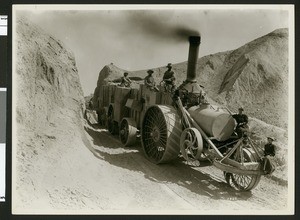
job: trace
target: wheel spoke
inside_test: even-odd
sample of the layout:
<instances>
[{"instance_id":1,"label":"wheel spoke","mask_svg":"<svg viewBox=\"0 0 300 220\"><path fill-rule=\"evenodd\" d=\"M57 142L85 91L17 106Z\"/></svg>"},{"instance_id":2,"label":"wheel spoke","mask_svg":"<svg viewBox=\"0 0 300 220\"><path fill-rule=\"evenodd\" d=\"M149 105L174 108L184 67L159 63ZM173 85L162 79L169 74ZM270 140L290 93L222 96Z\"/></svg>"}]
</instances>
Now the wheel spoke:
<instances>
[{"instance_id":1,"label":"wheel spoke","mask_svg":"<svg viewBox=\"0 0 300 220\"><path fill-rule=\"evenodd\" d=\"M202 145L202 138L200 132L194 128L186 128L183 132L181 139L181 150L186 160L193 160L198 159L198 158L201 154L203 146Z\"/></svg>"},{"instance_id":2,"label":"wheel spoke","mask_svg":"<svg viewBox=\"0 0 300 220\"><path fill-rule=\"evenodd\" d=\"M153 150L157 149L155 148L157 147L153 144L155 143L151 144L153 146L149 146L149 148L147 149L149 149L148 153L151 154L152 154Z\"/></svg>"},{"instance_id":3,"label":"wheel spoke","mask_svg":"<svg viewBox=\"0 0 300 220\"><path fill-rule=\"evenodd\" d=\"M165 149L165 144L161 141L163 140L159 140L160 146Z\"/></svg>"}]
</instances>

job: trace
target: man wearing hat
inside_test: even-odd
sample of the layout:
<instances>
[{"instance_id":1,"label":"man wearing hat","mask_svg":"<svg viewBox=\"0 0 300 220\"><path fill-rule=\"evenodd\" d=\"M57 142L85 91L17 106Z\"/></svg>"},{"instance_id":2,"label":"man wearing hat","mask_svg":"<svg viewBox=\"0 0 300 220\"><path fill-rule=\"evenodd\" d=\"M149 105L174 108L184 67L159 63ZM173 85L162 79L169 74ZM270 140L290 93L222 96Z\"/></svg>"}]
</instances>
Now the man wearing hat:
<instances>
[{"instance_id":1,"label":"man wearing hat","mask_svg":"<svg viewBox=\"0 0 300 220\"><path fill-rule=\"evenodd\" d=\"M244 110L241 106L238 110L240 112L237 114L232 115L232 116L236 121L237 122L236 131L238 135L238 137L242 137L245 130L248 129L248 116L244 114L243 113Z\"/></svg>"},{"instance_id":2,"label":"man wearing hat","mask_svg":"<svg viewBox=\"0 0 300 220\"><path fill-rule=\"evenodd\" d=\"M265 173L266 174L270 174L274 171L276 166L274 161L273 158L275 155L275 151L276 147L273 143L274 140L276 140L272 137L267 137L267 144L265 144L264 149L264 158L262 159L263 163L263 169Z\"/></svg>"},{"instance_id":3,"label":"man wearing hat","mask_svg":"<svg viewBox=\"0 0 300 220\"><path fill-rule=\"evenodd\" d=\"M146 76L144 80L144 85L145 83L146 87L150 89L150 90L154 90L158 91L158 88L156 86L155 81L152 75L154 72L154 71L150 69L150 70L147 71L148 75L149 76Z\"/></svg>"},{"instance_id":4,"label":"man wearing hat","mask_svg":"<svg viewBox=\"0 0 300 220\"><path fill-rule=\"evenodd\" d=\"M264 149L264 156L273 156L274 158L275 154L275 148L276 148L274 144L273 145L273 141L276 140L272 137L267 137L267 144L265 144Z\"/></svg>"},{"instance_id":5,"label":"man wearing hat","mask_svg":"<svg viewBox=\"0 0 300 220\"><path fill-rule=\"evenodd\" d=\"M169 62L167 66L165 66L169 69L164 73L163 80L165 83L167 90L172 91L174 91L175 87L175 73L172 69L172 64L170 63Z\"/></svg>"}]
</instances>

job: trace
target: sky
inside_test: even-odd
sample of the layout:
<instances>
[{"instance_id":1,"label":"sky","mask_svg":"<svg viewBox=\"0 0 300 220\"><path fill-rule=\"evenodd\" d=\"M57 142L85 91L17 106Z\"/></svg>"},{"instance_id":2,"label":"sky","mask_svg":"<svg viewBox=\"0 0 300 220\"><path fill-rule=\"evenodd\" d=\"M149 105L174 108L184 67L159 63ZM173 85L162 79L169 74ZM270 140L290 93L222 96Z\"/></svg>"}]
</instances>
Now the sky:
<instances>
[{"instance_id":1,"label":"sky","mask_svg":"<svg viewBox=\"0 0 300 220\"><path fill-rule=\"evenodd\" d=\"M104 66L111 63L121 68L129 71L142 70L164 66L168 63L176 63L186 61L188 56L188 35L201 35L201 43L199 53L199 57L219 52L236 49L253 40L280 28L285 28L289 26L289 14L285 8L274 8L268 7L255 8L246 6L238 7L231 7L201 6L196 6L148 6L143 6L124 9L124 6L118 7L99 7L93 6L92 9L84 7L55 7L57 8L27 6L27 8L17 8L17 13L24 14L34 23L40 26L47 32L61 41L69 49L74 53L82 87L85 95L91 94L95 89L99 73Z\"/></svg>"}]
</instances>

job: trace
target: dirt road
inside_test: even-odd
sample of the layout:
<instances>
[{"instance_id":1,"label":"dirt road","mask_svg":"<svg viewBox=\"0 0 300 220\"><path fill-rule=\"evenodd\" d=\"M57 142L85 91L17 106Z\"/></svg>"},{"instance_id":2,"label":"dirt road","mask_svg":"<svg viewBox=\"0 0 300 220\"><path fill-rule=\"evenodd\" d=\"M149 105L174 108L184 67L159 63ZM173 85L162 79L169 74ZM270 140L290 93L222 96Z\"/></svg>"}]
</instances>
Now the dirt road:
<instances>
[{"instance_id":1,"label":"dirt road","mask_svg":"<svg viewBox=\"0 0 300 220\"><path fill-rule=\"evenodd\" d=\"M43 142L33 142L44 147L32 152L20 153L19 157L24 159L19 165L20 173L13 203L14 213L27 213L46 214L50 213L87 214L116 214L137 213L144 214L155 213L178 214L222 214L226 213L237 214L261 214L271 210L271 214L282 213L287 210L288 186L283 186L272 180L263 177L257 187L250 192L237 192L226 184L221 171L204 162L198 167L189 166L181 158L169 164L157 165L153 164L144 157L140 143L130 148L123 147L118 138L111 135L104 129L87 125L84 127L85 131L76 130L71 124L63 131L57 130L52 134L57 138L35 139ZM26 137L33 136L28 133ZM32 166L32 160L34 160L34 166ZM61 120L62 124L67 122Z\"/></svg>"},{"instance_id":2,"label":"dirt road","mask_svg":"<svg viewBox=\"0 0 300 220\"><path fill-rule=\"evenodd\" d=\"M88 149L98 158L97 164L102 166L97 172L101 176L95 176L95 181L99 183L99 189L95 189L96 194L100 192L99 196L106 196L106 206L102 208L127 211L142 210L150 211L157 210L164 212L173 213L179 212L182 213L202 213L206 211L211 214L213 210L217 212L240 210L244 212L253 214L253 210L257 211L262 210L281 210L286 208L287 204L287 186L281 186L274 181L263 177L257 187L250 192L238 192L234 190L226 184L221 171L212 166L208 163L201 163L199 167L194 167L189 165L184 161L180 159L169 164L157 165L151 163L145 158L140 143L130 148L123 147L118 138L111 135L104 129L92 127L86 127L86 131L89 135L94 145ZM100 191L105 193L101 195Z\"/></svg>"}]
</instances>

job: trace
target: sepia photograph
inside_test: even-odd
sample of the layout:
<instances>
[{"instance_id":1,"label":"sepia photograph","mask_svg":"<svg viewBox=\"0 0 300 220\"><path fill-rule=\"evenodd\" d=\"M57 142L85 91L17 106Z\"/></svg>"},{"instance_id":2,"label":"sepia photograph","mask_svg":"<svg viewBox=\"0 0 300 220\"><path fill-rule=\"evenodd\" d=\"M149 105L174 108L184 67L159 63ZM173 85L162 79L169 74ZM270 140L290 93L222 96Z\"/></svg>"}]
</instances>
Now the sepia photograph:
<instances>
[{"instance_id":1,"label":"sepia photograph","mask_svg":"<svg viewBox=\"0 0 300 220\"><path fill-rule=\"evenodd\" d=\"M12 214L125 215L134 214L187 215L294 215L295 157L294 67L294 5L140 5L12 5L12 150Z\"/></svg>"}]
</instances>

